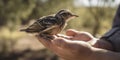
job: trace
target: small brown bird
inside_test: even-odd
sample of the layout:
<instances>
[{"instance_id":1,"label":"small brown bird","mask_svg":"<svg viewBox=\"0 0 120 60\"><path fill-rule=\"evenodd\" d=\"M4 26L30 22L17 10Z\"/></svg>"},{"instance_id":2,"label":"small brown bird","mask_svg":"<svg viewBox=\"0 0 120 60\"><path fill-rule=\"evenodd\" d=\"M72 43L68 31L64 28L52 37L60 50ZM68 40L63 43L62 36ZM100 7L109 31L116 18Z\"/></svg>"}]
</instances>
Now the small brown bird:
<instances>
[{"instance_id":1,"label":"small brown bird","mask_svg":"<svg viewBox=\"0 0 120 60\"><path fill-rule=\"evenodd\" d=\"M74 17L78 17L78 15L73 14L68 10L60 10L57 14L49 16L46 16L39 19L27 28L26 29L22 29L19 31L24 31L28 33L38 33L42 38L43 36L43 38L48 40L53 39L52 35L56 35L60 32L61 32L64 27L66 26L66 22L67 22L69 18Z\"/></svg>"}]
</instances>

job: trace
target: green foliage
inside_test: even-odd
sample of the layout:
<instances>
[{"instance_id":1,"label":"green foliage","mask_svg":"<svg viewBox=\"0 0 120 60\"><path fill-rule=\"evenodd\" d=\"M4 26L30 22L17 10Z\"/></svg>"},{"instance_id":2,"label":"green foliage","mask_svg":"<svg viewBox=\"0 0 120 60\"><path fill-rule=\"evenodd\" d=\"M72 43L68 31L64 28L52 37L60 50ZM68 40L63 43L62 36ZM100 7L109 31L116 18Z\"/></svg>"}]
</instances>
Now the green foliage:
<instances>
[{"instance_id":1,"label":"green foliage","mask_svg":"<svg viewBox=\"0 0 120 60\"><path fill-rule=\"evenodd\" d=\"M112 26L107 23L111 23L112 20L114 15L115 9L116 8L96 7L92 7L92 12L95 14L91 14L89 8L90 7L83 7L77 8L74 6L73 5L73 0L0 0L0 26L6 26L6 27L10 32L14 31L19 30L19 26L28 24L31 20L39 18L43 16L49 15L57 12L58 10L63 9L69 9L74 13L80 16L80 17L73 19L70 21L68 23L67 27L64 29L68 29L72 28L78 30L82 30L87 31L91 33L93 33L93 29L96 23L96 18L95 20L96 16L98 18L100 22L100 26L101 26L98 33L100 34L104 34L100 31L102 30L106 30ZM106 27L105 29L101 27ZM6 35L8 34L10 33L6 33Z\"/></svg>"},{"instance_id":2,"label":"green foliage","mask_svg":"<svg viewBox=\"0 0 120 60\"><path fill-rule=\"evenodd\" d=\"M97 34L102 35L108 30L110 29L112 24L111 24L113 20L114 15L116 10L116 8L102 8L105 10L103 15L102 16L100 12L98 12L94 9L97 9L93 7L94 12L93 10L93 12L96 14L95 17L89 12L88 8L80 7L82 8L76 8L72 11L74 12L76 12L74 13L79 15L79 17L72 20L68 22L68 27L67 25L66 29L74 28L72 29L87 31L91 33L95 32L93 30L93 29L96 23L95 19L93 19L97 16L99 19L100 23L100 27L98 32L97 33ZM100 15L98 14L100 13Z\"/></svg>"},{"instance_id":3,"label":"green foliage","mask_svg":"<svg viewBox=\"0 0 120 60\"><path fill-rule=\"evenodd\" d=\"M51 14L56 12L60 9L64 7L65 8L67 7L69 3L68 0L0 0L0 26L4 26L7 25L10 30L15 30L16 27L20 26L21 22L26 24L27 22L28 24L29 20L38 18L45 15ZM69 0L70 2L72 1L70 0ZM66 6L63 5L65 4Z\"/></svg>"},{"instance_id":4,"label":"green foliage","mask_svg":"<svg viewBox=\"0 0 120 60\"><path fill-rule=\"evenodd\" d=\"M12 36L14 36L13 39L17 40L16 39L16 36L18 36L18 32L19 33L22 33L18 31L20 30L20 26L24 24L27 25L27 22L28 24L30 20L36 19L41 17L42 16L51 14L55 13L59 10L65 8L69 8L67 7L71 4L72 0L0 0L0 26L1 30L0 28L0 33L3 33L0 35L0 39L5 39L5 40L7 39L8 40L12 38ZM19 34L20 35L22 34Z\"/></svg>"},{"instance_id":5,"label":"green foliage","mask_svg":"<svg viewBox=\"0 0 120 60\"><path fill-rule=\"evenodd\" d=\"M102 7L92 7L92 13L94 13L95 14L91 14L89 7L81 7L77 8L74 6L73 5L73 1L75 0L0 0L0 34L1 32L0 37L0 53L3 52L0 55L1 55L6 54L7 56L9 55L5 53L7 53L13 50L17 40L24 37L26 41L27 39L30 40L32 37L30 39L28 35L26 39L26 33L18 31L20 30L20 26L23 27L23 25L27 25L28 24L33 20L34 20L43 16L45 16L56 13L58 11L61 9L69 9L74 13L80 16L76 18L69 21L67 27L61 32L64 33L66 29L73 29L86 31L92 33L94 32L94 27L96 23L97 20L95 18L97 17L99 19L100 25L99 31L96 33L100 36L106 32L108 30L109 30L112 24L111 23L115 13L116 9L114 6L114 8ZM28 52L28 55L22 57L30 57L30 60L33 54L29 54ZM46 54L44 53L50 54L49 53L42 51L42 54ZM109 0L101 0L106 2ZM44 55L45 59L46 57L46 55ZM40 54L41 54L41 52L39 53ZM39 56L41 56L44 57L41 55ZM15 58L14 55L13 57ZM111 0L113 1L115 0ZM35 52L37 53L39 52ZM99 10L96 10L97 9ZM34 41L34 38L33 39ZM36 58L36 55L35 56Z\"/></svg>"},{"instance_id":6,"label":"green foliage","mask_svg":"<svg viewBox=\"0 0 120 60\"><path fill-rule=\"evenodd\" d=\"M32 10L32 15L31 13L29 19L31 19L36 18L34 19L39 18L41 18L39 17L46 15L44 16L55 13L59 10L65 8L65 9L69 7L68 6L71 4L69 3L73 1L71 0L67 1L69 0L46 0L46 2L44 2L44 3L39 0L37 0L36 5L34 8L33 12ZM59 2L59 3L58 4L58 2Z\"/></svg>"},{"instance_id":7,"label":"green foliage","mask_svg":"<svg viewBox=\"0 0 120 60\"><path fill-rule=\"evenodd\" d=\"M0 20L1 24L0 22L1 26L3 25L7 25L8 23L9 26L14 23L15 24L19 24L21 19L26 19L28 17L35 5L35 0L0 0Z\"/></svg>"}]
</instances>

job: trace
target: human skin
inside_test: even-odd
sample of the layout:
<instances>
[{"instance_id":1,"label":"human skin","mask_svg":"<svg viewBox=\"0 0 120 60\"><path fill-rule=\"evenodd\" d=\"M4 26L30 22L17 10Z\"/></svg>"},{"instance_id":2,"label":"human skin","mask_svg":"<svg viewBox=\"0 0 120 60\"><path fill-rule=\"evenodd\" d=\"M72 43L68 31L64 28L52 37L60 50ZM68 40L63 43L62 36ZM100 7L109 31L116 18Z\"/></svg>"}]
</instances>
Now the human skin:
<instances>
[{"instance_id":1,"label":"human skin","mask_svg":"<svg viewBox=\"0 0 120 60\"><path fill-rule=\"evenodd\" d=\"M71 30L67 30L66 33L67 36L62 35L59 37L53 36L56 38L53 40L46 40L44 39L38 35L36 36L41 43L47 48L55 53L60 57L66 60L120 60L120 53L116 52L113 52L112 49L112 45L108 42L103 40L99 40L95 38L90 34L86 32L80 32L75 30L69 29Z\"/></svg>"}]
</instances>

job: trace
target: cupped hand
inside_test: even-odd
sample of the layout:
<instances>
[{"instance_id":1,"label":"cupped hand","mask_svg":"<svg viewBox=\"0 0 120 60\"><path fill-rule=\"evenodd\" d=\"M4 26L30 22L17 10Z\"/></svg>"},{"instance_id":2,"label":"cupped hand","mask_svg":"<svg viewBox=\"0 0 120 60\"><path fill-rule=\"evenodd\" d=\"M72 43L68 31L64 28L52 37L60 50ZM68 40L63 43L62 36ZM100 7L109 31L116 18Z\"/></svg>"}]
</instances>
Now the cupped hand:
<instances>
[{"instance_id":1,"label":"cupped hand","mask_svg":"<svg viewBox=\"0 0 120 60\"><path fill-rule=\"evenodd\" d=\"M42 44L49 49L55 53L62 58L66 60L81 60L79 59L87 60L91 59L92 53L92 49L90 44L86 42L82 41L79 41L75 40L77 41L72 40L64 39L66 38L57 37L53 40L46 40L38 36L37 37Z\"/></svg>"},{"instance_id":2,"label":"cupped hand","mask_svg":"<svg viewBox=\"0 0 120 60\"><path fill-rule=\"evenodd\" d=\"M99 48L97 47L110 50L111 48L111 47L110 43L100 40L101 41L97 41L97 39L93 37L90 33L85 32L81 32L71 29L70 29L66 31L66 35L52 36L56 39L52 40L46 40L41 37L38 35L36 35L36 36L41 43L47 48L55 53L59 56L66 60L94 60L92 59L93 57L93 51L94 49L92 48Z\"/></svg>"},{"instance_id":3,"label":"cupped hand","mask_svg":"<svg viewBox=\"0 0 120 60\"><path fill-rule=\"evenodd\" d=\"M59 56L65 59L66 60L81 60L79 59L86 60L90 60L92 55L92 45L88 42L85 41L89 41L93 39L93 36L92 38L91 34L84 32L86 33L76 31L72 29L68 30L67 29L66 35L68 36L60 35L58 36L60 37L54 36L55 39L53 40L46 40L44 39L38 35L36 36L41 43L46 47L55 53Z\"/></svg>"},{"instance_id":4,"label":"cupped hand","mask_svg":"<svg viewBox=\"0 0 120 60\"><path fill-rule=\"evenodd\" d=\"M109 50L113 50L112 44L109 42L105 40L101 40L96 38L92 36L93 35L87 32L74 30L75 29L70 29L66 31L66 35L70 37L70 40L76 40L88 42L91 46L98 48L106 49Z\"/></svg>"}]
</instances>

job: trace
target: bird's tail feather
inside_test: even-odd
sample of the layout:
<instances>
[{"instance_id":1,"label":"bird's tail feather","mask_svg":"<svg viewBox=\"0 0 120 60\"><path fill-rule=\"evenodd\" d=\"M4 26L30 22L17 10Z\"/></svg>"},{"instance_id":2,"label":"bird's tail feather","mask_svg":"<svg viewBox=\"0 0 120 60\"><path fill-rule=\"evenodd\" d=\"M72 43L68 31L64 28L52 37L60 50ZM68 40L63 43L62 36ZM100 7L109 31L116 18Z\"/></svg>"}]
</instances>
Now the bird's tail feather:
<instances>
[{"instance_id":1,"label":"bird's tail feather","mask_svg":"<svg viewBox=\"0 0 120 60\"><path fill-rule=\"evenodd\" d=\"M20 29L20 31L26 31L26 29Z\"/></svg>"},{"instance_id":2,"label":"bird's tail feather","mask_svg":"<svg viewBox=\"0 0 120 60\"><path fill-rule=\"evenodd\" d=\"M28 33L32 33L39 32L33 29L22 29L19 31L24 31Z\"/></svg>"}]
</instances>

